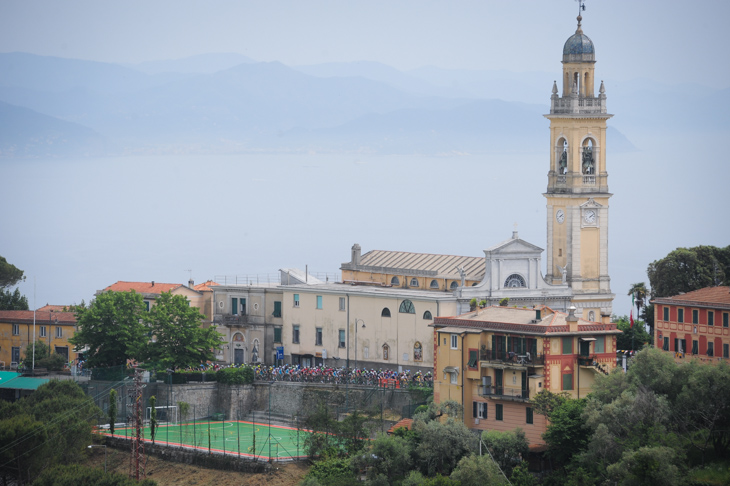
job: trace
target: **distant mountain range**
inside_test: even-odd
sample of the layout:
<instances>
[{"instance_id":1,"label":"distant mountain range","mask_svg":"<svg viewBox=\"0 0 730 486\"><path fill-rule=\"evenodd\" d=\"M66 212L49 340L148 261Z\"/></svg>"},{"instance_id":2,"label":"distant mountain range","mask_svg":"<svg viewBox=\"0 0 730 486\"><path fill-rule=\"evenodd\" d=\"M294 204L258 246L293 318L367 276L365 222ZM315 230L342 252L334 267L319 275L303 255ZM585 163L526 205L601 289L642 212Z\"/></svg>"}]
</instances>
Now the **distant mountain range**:
<instances>
[{"instance_id":1,"label":"distant mountain range","mask_svg":"<svg viewBox=\"0 0 730 486\"><path fill-rule=\"evenodd\" d=\"M256 151L298 152L439 153L476 153L541 150L548 139L547 122L541 115L547 112L553 74L450 70L429 67L405 72L374 62L337 63L291 67L275 62L261 63L237 54L212 54L176 60L123 65L13 53L0 54L0 157L30 157L171 152L226 153ZM713 92L697 87L659 87L649 82L616 83L621 95L615 104L609 88L609 107L621 112L621 122L610 124L611 151L636 150L630 141L614 126L667 127L676 130L728 126L727 117L719 116L730 103L729 90ZM680 108L683 117L672 116Z\"/></svg>"}]
</instances>

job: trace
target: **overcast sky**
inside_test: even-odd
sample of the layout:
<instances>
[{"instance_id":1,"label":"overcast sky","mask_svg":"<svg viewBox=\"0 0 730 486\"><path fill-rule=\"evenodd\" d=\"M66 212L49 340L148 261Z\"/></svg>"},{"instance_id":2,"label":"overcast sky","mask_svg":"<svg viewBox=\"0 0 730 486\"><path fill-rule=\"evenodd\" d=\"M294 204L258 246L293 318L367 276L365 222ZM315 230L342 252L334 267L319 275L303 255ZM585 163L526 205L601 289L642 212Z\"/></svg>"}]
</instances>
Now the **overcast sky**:
<instances>
[{"instance_id":1,"label":"overcast sky","mask_svg":"<svg viewBox=\"0 0 730 486\"><path fill-rule=\"evenodd\" d=\"M127 0L123 1L79 0L3 0L0 4L0 50L110 62L128 63L179 58L212 52L236 52L258 61L279 61L289 65L344 61L377 61L405 70L430 65L446 68L497 69L520 71L555 71L555 48L563 43L574 26L578 8L576 0L451 0L208 0ZM730 67L728 60L730 4L727 0L688 1L668 0L587 0L583 30L595 42L602 71L622 80L646 76L669 83L697 82L720 88L729 87ZM611 49L604 49L610 39Z\"/></svg>"}]
</instances>

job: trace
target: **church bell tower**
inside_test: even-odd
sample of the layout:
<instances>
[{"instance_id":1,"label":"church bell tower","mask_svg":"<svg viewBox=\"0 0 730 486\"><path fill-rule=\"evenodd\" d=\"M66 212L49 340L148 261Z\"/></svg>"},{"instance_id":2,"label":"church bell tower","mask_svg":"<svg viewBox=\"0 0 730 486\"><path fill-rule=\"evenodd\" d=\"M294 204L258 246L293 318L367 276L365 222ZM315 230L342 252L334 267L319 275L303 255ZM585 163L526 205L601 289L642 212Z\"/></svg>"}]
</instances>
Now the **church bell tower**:
<instances>
[{"instance_id":1,"label":"church bell tower","mask_svg":"<svg viewBox=\"0 0 730 486\"><path fill-rule=\"evenodd\" d=\"M547 191L544 195L547 201L547 263L546 280L552 284L567 283L573 291L572 303L581 317L594 321L606 320L611 315L613 298L608 271L608 206L611 195L608 190L608 176L606 162L606 121L613 116L607 113L605 88L602 81L597 96L594 91L595 77L595 52L593 43L582 31L580 14L576 32L565 43L563 50L562 91L555 82L552 90L550 114L544 116L550 120L550 162Z\"/></svg>"}]
</instances>

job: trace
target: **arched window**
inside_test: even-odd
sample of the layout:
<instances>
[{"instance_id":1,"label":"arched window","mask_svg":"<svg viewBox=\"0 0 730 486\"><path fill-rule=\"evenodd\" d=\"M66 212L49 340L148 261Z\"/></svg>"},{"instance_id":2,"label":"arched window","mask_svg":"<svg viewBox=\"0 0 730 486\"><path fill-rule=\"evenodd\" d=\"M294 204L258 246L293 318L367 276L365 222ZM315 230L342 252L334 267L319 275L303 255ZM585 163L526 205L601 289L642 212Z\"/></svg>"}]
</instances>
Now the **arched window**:
<instances>
[{"instance_id":1,"label":"arched window","mask_svg":"<svg viewBox=\"0 0 730 486\"><path fill-rule=\"evenodd\" d=\"M383 348L383 360L388 360L389 358L389 346L386 344L384 344L382 350Z\"/></svg>"},{"instance_id":2,"label":"arched window","mask_svg":"<svg viewBox=\"0 0 730 486\"><path fill-rule=\"evenodd\" d=\"M396 286L400 285L399 277L395 276L391 278L391 285Z\"/></svg>"},{"instance_id":3,"label":"arched window","mask_svg":"<svg viewBox=\"0 0 730 486\"><path fill-rule=\"evenodd\" d=\"M415 314L415 309L413 303L409 300L403 300L401 304L400 303L399 311L400 313L404 313Z\"/></svg>"},{"instance_id":4,"label":"arched window","mask_svg":"<svg viewBox=\"0 0 730 486\"><path fill-rule=\"evenodd\" d=\"M414 361L422 361L423 359L423 350L422 346L420 342L416 342L414 345L414 350L413 354L414 358Z\"/></svg>"},{"instance_id":5,"label":"arched window","mask_svg":"<svg viewBox=\"0 0 730 486\"><path fill-rule=\"evenodd\" d=\"M425 320L431 320L433 319L432 314L430 311L426 310L424 313L423 318Z\"/></svg>"},{"instance_id":6,"label":"arched window","mask_svg":"<svg viewBox=\"0 0 730 486\"><path fill-rule=\"evenodd\" d=\"M557 146L557 172L559 175L563 175L567 174L568 168L568 143L565 138L561 138Z\"/></svg>"},{"instance_id":7,"label":"arched window","mask_svg":"<svg viewBox=\"0 0 730 486\"><path fill-rule=\"evenodd\" d=\"M459 285L457 281L453 281L450 285L450 289L453 290L457 289Z\"/></svg>"},{"instance_id":8,"label":"arched window","mask_svg":"<svg viewBox=\"0 0 730 486\"><path fill-rule=\"evenodd\" d=\"M433 279L430 284L430 288L433 289L437 289L439 288L439 284L437 280L435 279Z\"/></svg>"},{"instance_id":9,"label":"arched window","mask_svg":"<svg viewBox=\"0 0 730 486\"><path fill-rule=\"evenodd\" d=\"M412 278L410 281L410 287L418 287L419 285L418 279L416 278Z\"/></svg>"},{"instance_id":10,"label":"arched window","mask_svg":"<svg viewBox=\"0 0 730 486\"><path fill-rule=\"evenodd\" d=\"M391 317L391 313L389 309L390 308L384 307L381 313L381 317Z\"/></svg>"},{"instance_id":11,"label":"arched window","mask_svg":"<svg viewBox=\"0 0 730 486\"><path fill-rule=\"evenodd\" d=\"M593 140L587 139L583 144L582 151L581 168L583 175L595 175L595 160L594 145Z\"/></svg>"},{"instance_id":12,"label":"arched window","mask_svg":"<svg viewBox=\"0 0 730 486\"><path fill-rule=\"evenodd\" d=\"M523 277L518 274L513 274L508 277L505 281L504 288L522 288L526 287L525 281Z\"/></svg>"},{"instance_id":13,"label":"arched window","mask_svg":"<svg viewBox=\"0 0 730 486\"><path fill-rule=\"evenodd\" d=\"M477 286L478 284L478 282L474 282L471 286Z\"/></svg>"}]
</instances>

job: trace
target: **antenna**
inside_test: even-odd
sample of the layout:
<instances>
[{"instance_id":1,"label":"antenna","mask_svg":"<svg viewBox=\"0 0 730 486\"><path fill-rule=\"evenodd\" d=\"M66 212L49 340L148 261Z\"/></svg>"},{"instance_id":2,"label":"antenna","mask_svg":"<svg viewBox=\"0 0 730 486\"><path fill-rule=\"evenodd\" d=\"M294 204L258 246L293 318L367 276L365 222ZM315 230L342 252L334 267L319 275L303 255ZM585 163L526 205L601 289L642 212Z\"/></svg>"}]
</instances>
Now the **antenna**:
<instances>
[{"instance_id":1,"label":"antenna","mask_svg":"<svg viewBox=\"0 0 730 486\"><path fill-rule=\"evenodd\" d=\"M189 280L193 279L192 278L192 269L187 269L183 271L189 272Z\"/></svg>"}]
</instances>

